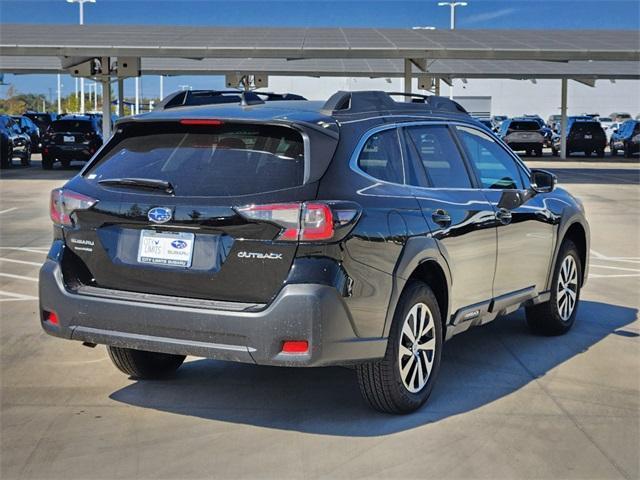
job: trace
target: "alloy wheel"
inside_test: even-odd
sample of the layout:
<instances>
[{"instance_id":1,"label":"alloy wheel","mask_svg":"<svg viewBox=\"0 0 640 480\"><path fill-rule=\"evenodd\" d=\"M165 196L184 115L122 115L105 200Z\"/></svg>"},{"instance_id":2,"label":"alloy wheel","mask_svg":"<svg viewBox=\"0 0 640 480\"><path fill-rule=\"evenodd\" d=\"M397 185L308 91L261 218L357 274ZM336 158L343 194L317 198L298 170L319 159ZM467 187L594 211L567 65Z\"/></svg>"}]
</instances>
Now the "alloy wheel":
<instances>
[{"instance_id":1,"label":"alloy wheel","mask_svg":"<svg viewBox=\"0 0 640 480\"><path fill-rule=\"evenodd\" d=\"M398 366L403 384L408 391L416 393L422 390L427 383L434 363L436 344L436 334L433 316L428 306L423 303L417 303L410 310L404 320L401 332L399 344Z\"/></svg>"},{"instance_id":2,"label":"alloy wheel","mask_svg":"<svg viewBox=\"0 0 640 480\"><path fill-rule=\"evenodd\" d=\"M572 255L567 255L562 263L558 277L557 292L557 305L558 313L563 321L568 321L572 314L576 306L578 289L578 270L575 260Z\"/></svg>"}]
</instances>

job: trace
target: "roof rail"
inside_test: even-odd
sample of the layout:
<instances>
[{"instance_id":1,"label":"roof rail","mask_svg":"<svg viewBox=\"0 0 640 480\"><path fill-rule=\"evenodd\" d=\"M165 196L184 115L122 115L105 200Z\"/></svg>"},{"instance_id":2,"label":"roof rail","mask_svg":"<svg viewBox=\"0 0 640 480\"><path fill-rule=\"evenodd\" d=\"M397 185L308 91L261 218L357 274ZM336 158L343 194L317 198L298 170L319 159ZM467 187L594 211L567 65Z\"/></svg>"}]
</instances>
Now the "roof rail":
<instances>
[{"instance_id":1,"label":"roof rail","mask_svg":"<svg viewBox=\"0 0 640 480\"><path fill-rule=\"evenodd\" d=\"M418 113L426 109L432 111L440 111L456 113L468 113L461 105L454 101L440 96L398 92L370 91L358 91L354 92L338 91L327 100L321 110L330 115L345 114L352 114L376 111L409 111ZM392 96L399 96L412 99L410 102L396 102Z\"/></svg>"},{"instance_id":2,"label":"roof rail","mask_svg":"<svg viewBox=\"0 0 640 480\"><path fill-rule=\"evenodd\" d=\"M266 101L287 100L305 100L307 99L299 95L288 93L258 92L254 91L232 90L186 90L174 92L165 97L155 108L161 110L178 107L187 106L222 104L235 104L248 105L261 104Z\"/></svg>"}]
</instances>

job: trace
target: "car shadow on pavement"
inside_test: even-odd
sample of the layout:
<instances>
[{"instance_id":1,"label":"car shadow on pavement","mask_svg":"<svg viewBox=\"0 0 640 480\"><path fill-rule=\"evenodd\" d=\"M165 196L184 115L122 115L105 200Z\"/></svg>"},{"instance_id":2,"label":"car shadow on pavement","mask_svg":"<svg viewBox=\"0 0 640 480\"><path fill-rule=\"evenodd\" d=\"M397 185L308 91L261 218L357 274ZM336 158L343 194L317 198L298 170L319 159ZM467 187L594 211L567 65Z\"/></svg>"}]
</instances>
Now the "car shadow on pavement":
<instances>
[{"instance_id":1,"label":"car shadow on pavement","mask_svg":"<svg viewBox=\"0 0 640 480\"><path fill-rule=\"evenodd\" d=\"M110 395L113 400L134 406L213 420L324 435L353 436L380 436L410 429L482 407L521 388L572 357L579 355L610 334L616 333L627 341L638 341L637 332L623 328L637 319L637 309L596 302L582 301L575 327L569 334L559 337L542 337L529 333L522 310L483 327L470 330L446 343L440 376L428 404L413 414L401 416L383 414L370 410L360 397L355 371L347 368L283 368L236 364L211 360L196 360L185 363L173 378L165 381L136 381Z\"/></svg>"}]
</instances>

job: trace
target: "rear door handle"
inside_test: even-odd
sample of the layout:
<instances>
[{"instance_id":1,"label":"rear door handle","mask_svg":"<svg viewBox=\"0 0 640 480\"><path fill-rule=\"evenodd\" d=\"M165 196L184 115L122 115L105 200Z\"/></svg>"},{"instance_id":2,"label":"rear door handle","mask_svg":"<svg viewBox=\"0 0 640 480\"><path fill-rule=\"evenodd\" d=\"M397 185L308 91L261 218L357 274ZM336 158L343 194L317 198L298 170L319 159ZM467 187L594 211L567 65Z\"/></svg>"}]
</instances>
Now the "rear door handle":
<instances>
[{"instance_id":1,"label":"rear door handle","mask_svg":"<svg viewBox=\"0 0 640 480\"><path fill-rule=\"evenodd\" d=\"M449 213L442 209L438 209L432 213L432 218L435 223L443 227L448 227L451 223L451 218Z\"/></svg>"},{"instance_id":2,"label":"rear door handle","mask_svg":"<svg viewBox=\"0 0 640 480\"><path fill-rule=\"evenodd\" d=\"M496 213L497 218L501 223L506 225L510 223L512 219L512 212L504 208L499 208Z\"/></svg>"}]
</instances>

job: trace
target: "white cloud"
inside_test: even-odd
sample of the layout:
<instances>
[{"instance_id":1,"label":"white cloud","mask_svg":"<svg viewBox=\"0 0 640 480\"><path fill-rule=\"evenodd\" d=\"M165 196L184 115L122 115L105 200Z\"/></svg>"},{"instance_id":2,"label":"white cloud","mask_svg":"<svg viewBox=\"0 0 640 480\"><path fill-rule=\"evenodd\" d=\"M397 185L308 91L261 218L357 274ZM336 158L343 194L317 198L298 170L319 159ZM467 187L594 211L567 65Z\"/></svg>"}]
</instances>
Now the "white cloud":
<instances>
[{"instance_id":1,"label":"white cloud","mask_svg":"<svg viewBox=\"0 0 640 480\"><path fill-rule=\"evenodd\" d=\"M504 8L499 10L467 16L461 16L459 24L467 25L481 23L499 18L510 15L517 10L514 8Z\"/></svg>"}]
</instances>

